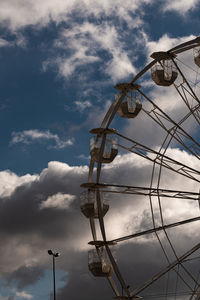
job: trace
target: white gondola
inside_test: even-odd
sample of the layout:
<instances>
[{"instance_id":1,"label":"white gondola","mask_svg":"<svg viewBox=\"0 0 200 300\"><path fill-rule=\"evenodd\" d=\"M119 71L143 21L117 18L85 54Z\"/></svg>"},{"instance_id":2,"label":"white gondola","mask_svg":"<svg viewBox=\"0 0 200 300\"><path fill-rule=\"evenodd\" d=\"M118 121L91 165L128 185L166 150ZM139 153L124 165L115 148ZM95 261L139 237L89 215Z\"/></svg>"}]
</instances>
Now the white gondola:
<instances>
[{"instance_id":1,"label":"white gondola","mask_svg":"<svg viewBox=\"0 0 200 300\"><path fill-rule=\"evenodd\" d=\"M128 88L125 99L121 104L118 109L118 111L117 111L120 116L120 117L127 118L134 118L138 115L142 108L141 97L137 91L135 90L140 88L140 86L135 84L128 87L130 85L127 83L120 83L115 86L116 89L121 90L119 91L125 90ZM122 94L120 93L115 97L117 98L121 97Z\"/></svg>"},{"instance_id":2,"label":"white gondola","mask_svg":"<svg viewBox=\"0 0 200 300\"><path fill-rule=\"evenodd\" d=\"M81 192L80 199L80 204L81 212L88 218L92 217L93 218L98 218L98 212L96 195L96 191L92 190L89 190L82 193ZM109 209L109 204L107 204L104 194L101 191L100 193L101 203L103 218Z\"/></svg>"},{"instance_id":3,"label":"white gondola","mask_svg":"<svg viewBox=\"0 0 200 300\"><path fill-rule=\"evenodd\" d=\"M97 250L92 250L88 251L88 267L91 272L94 276L101 277L109 277L112 273L112 265L109 263L105 250L102 248L98 250L99 254L98 252L97 254Z\"/></svg>"},{"instance_id":4,"label":"white gondola","mask_svg":"<svg viewBox=\"0 0 200 300\"><path fill-rule=\"evenodd\" d=\"M109 136L109 140L106 141L103 155L101 159L101 162L104 163L108 163L112 162L118 153L118 148L117 141L116 137L113 137ZM100 160L100 147L101 137L97 142L94 136L90 140L90 153L92 158L95 162L99 162Z\"/></svg>"},{"instance_id":5,"label":"white gondola","mask_svg":"<svg viewBox=\"0 0 200 300\"><path fill-rule=\"evenodd\" d=\"M156 63L151 69L151 77L152 79L157 85L162 86L168 86L172 85L175 81L178 75L178 73L175 67L174 65L173 67L172 61L168 60L164 60L160 62L162 63Z\"/></svg>"},{"instance_id":6,"label":"white gondola","mask_svg":"<svg viewBox=\"0 0 200 300\"><path fill-rule=\"evenodd\" d=\"M196 47L195 49L194 47L194 61L197 66L200 67L200 47Z\"/></svg>"}]
</instances>

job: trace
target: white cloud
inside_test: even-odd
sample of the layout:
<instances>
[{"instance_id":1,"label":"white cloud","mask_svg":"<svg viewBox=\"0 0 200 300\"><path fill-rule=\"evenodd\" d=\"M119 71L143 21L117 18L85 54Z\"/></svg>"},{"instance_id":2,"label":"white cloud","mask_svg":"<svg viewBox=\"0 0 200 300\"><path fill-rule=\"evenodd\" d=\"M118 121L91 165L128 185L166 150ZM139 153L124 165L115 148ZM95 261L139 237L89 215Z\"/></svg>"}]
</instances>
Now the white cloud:
<instances>
[{"instance_id":1,"label":"white cloud","mask_svg":"<svg viewBox=\"0 0 200 300\"><path fill-rule=\"evenodd\" d=\"M48 0L43 1L23 0L16 1L10 0L2 0L0 6L0 21L16 33L19 28L29 25L45 26L53 20L57 23L64 21L72 27L63 31L62 36L56 41L55 46L58 49L67 49L67 55L57 54L57 57L49 58L43 63L43 70L46 70L49 66L53 65L58 67L59 75L63 77L69 77L78 69L86 65L97 63L101 64L98 70L107 74L113 81L117 81L128 76L136 73L136 68L134 64L136 52L136 47L130 41L130 47L127 47L127 43L123 41L123 34L126 39L126 31L120 29L125 22L129 28L137 30L143 23L142 18L144 5L150 5L155 0L143 0L139 1L133 0L127 0L122 4L120 0L116 0L114 3L110 0L99 1L85 0L81 2L81 6L77 0L69 1L60 0L56 1ZM16 44L22 46L26 46L26 41L22 36L17 39ZM74 12L77 16L81 16L82 23L70 19ZM88 16L96 17L96 25L88 22ZM113 17L117 20L116 24L113 23ZM100 17L100 22L97 21ZM106 61L104 55L106 54Z\"/></svg>"},{"instance_id":2,"label":"white cloud","mask_svg":"<svg viewBox=\"0 0 200 300\"><path fill-rule=\"evenodd\" d=\"M81 113L82 112L87 108L91 107L92 105L90 101L75 101L76 107L77 105L77 111L78 109Z\"/></svg>"},{"instance_id":3,"label":"white cloud","mask_svg":"<svg viewBox=\"0 0 200 300\"><path fill-rule=\"evenodd\" d=\"M163 6L163 11L176 11L177 13L184 14L188 12L188 11L193 9L198 5L199 1L197 0L189 0L191 1L185 0L167 0Z\"/></svg>"},{"instance_id":4,"label":"white cloud","mask_svg":"<svg viewBox=\"0 0 200 300\"><path fill-rule=\"evenodd\" d=\"M126 51L120 51L120 49L119 49L113 52L113 59L109 62L107 64L105 71L111 77L114 82L116 82L121 79L125 78L129 75L133 75L132 76L136 73L136 69L131 62L130 58L129 58L127 53L124 52Z\"/></svg>"},{"instance_id":5,"label":"white cloud","mask_svg":"<svg viewBox=\"0 0 200 300\"><path fill-rule=\"evenodd\" d=\"M72 75L78 67L88 64L96 62L100 59L99 58L91 55L87 55L86 52L88 50L86 47L82 47L82 45L79 45L80 47L76 44L74 49L72 49L76 52L69 58L62 58L60 57L55 60L55 62L59 69L59 72L61 76L68 77ZM52 61L50 60L48 61L47 59L47 61L43 63L43 68L44 72L46 70L48 66L52 64ZM71 48L73 45L74 44L71 44Z\"/></svg>"},{"instance_id":6,"label":"white cloud","mask_svg":"<svg viewBox=\"0 0 200 300\"><path fill-rule=\"evenodd\" d=\"M10 196L15 189L19 186L23 186L21 185L26 184L36 181L38 179L38 175L33 175L27 174L23 176L18 176L14 173L8 170L6 170L0 172L0 197L6 197Z\"/></svg>"},{"instance_id":7,"label":"white cloud","mask_svg":"<svg viewBox=\"0 0 200 300\"><path fill-rule=\"evenodd\" d=\"M12 46L12 43L2 38L0 38L0 47L3 47Z\"/></svg>"},{"instance_id":8,"label":"white cloud","mask_svg":"<svg viewBox=\"0 0 200 300\"><path fill-rule=\"evenodd\" d=\"M144 4L148 4L152 2L152 0L143 0L139 1L135 0L129 0L122 3L120 0L116 0L114 3L110 0L105 0L101 1L97 0L83 0L81 3L77 0L67 1L63 0L59 0L55 1L49 0L42 1L36 0L2 0L0 6L0 22L7 25L13 30L29 25L45 26L52 20L57 23L68 20L73 12L79 13L77 14L82 17L93 16L96 18L103 16L116 16L120 19L125 21L132 27L137 27L141 22L140 18L136 17L133 22L133 20L130 13L134 13L138 9Z\"/></svg>"},{"instance_id":9,"label":"white cloud","mask_svg":"<svg viewBox=\"0 0 200 300\"><path fill-rule=\"evenodd\" d=\"M46 201L41 202L40 207L42 209L48 208L65 209L69 209L70 204L74 201L76 197L74 195L58 193L52 196L49 196Z\"/></svg>"},{"instance_id":10,"label":"white cloud","mask_svg":"<svg viewBox=\"0 0 200 300\"><path fill-rule=\"evenodd\" d=\"M20 292L16 292L16 296L19 297L26 299L31 299L34 297L32 295L24 291Z\"/></svg>"},{"instance_id":11,"label":"white cloud","mask_svg":"<svg viewBox=\"0 0 200 300\"><path fill-rule=\"evenodd\" d=\"M167 34L162 35L157 41L153 41L149 39L148 34L147 36L144 32L143 35L143 36L147 51L147 56L148 56L154 52L161 51L168 51L169 49L174 47L180 44L193 39L197 36L191 35L173 38L171 37Z\"/></svg>"},{"instance_id":12,"label":"white cloud","mask_svg":"<svg viewBox=\"0 0 200 300\"><path fill-rule=\"evenodd\" d=\"M61 76L67 77L73 74L78 67L97 62L101 62L100 70L104 72L115 81L125 77L136 72L136 68L134 67L130 58L129 57L129 51L125 50L126 45L122 42L120 34L115 26L108 23L104 23L100 25L97 25L87 22L81 25L82 26L74 24L70 31L65 29L55 43L55 47L61 49L71 50L71 56L67 58L59 57L55 60L51 61L51 60L46 61L43 66L45 71L50 64L57 65ZM106 51L110 58L103 62L105 58L100 53L100 51ZM132 56L134 60L133 54Z\"/></svg>"},{"instance_id":13,"label":"white cloud","mask_svg":"<svg viewBox=\"0 0 200 300\"><path fill-rule=\"evenodd\" d=\"M25 46L26 48L26 42L27 44L26 38L19 32L13 32L14 36L12 40L9 40L9 41L3 38L0 38L0 47L12 47L16 46L24 48Z\"/></svg>"},{"instance_id":14,"label":"white cloud","mask_svg":"<svg viewBox=\"0 0 200 300\"><path fill-rule=\"evenodd\" d=\"M24 48L27 46L27 41L24 35L19 32L16 32L15 34L16 38L14 42L16 46Z\"/></svg>"},{"instance_id":15,"label":"white cloud","mask_svg":"<svg viewBox=\"0 0 200 300\"><path fill-rule=\"evenodd\" d=\"M19 143L30 144L34 142L41 141L51 141L51 140L55 142L55 146L50 146L53 148L60 149L73 145L73 140L71 139L66 140L66 141L61 140L57 134L53 134L48 130L44 131L40 131L36 129L32 129L34 130L26 130L19 132L13 132L12 134L12 138L10 144L15 144Z\"/></svg>"},{"instance_id":16,"label":"white cloud","mask_svg":"<svg viewBox=\"0 0 200 300\"><path fill-rule=\"evenodd\" d=\"M78 157L81 159L88 161L90 161L90 156L85 156L84 154L80 154Z\"/></svg>"}]
</instances>

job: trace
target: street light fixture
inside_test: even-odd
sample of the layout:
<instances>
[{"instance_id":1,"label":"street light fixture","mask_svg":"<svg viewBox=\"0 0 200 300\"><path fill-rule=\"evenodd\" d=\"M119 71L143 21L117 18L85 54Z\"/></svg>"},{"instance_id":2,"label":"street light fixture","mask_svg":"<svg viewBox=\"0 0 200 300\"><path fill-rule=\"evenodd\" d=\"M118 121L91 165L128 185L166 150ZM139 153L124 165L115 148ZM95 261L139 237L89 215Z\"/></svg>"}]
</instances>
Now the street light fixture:
<instances>
[{"instance_id":1,"label":"street light fixture","mask_svg":"<svg viewBox=\"0 0 200 300\"><path fill-rule=\"evenodd\" d=\"M55 253L51 250L49 250L47 251L49 255L52 255L53 261L53 280L54 294L54 300L56 300L56 288L55 273L55 257L59 257L60 255L61 254L57 252Z\"/></svg>"}]
</instances>

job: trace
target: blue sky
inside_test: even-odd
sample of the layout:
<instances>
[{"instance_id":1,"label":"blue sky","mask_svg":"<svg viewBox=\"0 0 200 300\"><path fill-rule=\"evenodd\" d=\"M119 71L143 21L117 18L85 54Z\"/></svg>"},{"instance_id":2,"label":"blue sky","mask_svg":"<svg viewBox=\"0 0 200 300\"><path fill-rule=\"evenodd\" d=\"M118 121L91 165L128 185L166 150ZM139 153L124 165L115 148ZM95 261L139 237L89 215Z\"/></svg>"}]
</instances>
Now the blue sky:
<instances>
[{"instance_id":1,"label":"blue sky","mask_svg":"<svg viewBox=\"0 0 200 300\"><path fill-rule=\"evenodd\" d=\"M57 160L75 165L86 163L79 155L88 156L88 131L93 125L88 119L94 111L104 111L107 100L112 100L113 92L113 85L122 79L126 79L138 69L145 64L146 54L144 47L145 39L156 41L166 34L171 38L193 35L198 35L198 6L192 11L180 14L175 10L170 9L164 12L162 3L159 7L154 3L146 5L142 1L137 10L128 13L130 21L122 16L113 16L118 7L114 7L112 11L104 13L103 8L97 9L97 17L87 10L87 6L85 3L85 18L80 16L81 12L74 8L71 14L66 16L67 22L63 16L58 15L56 19L48 17L48 5L46 4L47 13L40 17L31 15L35 23L27 18L25 27L11 15L5 15L2 21L1 32L2 45L0 58L2 69L0 81L1 85L1 113L2 127L1 138L2 148L1 163L2 169L9 169L19 174L39 172L47 165L48 161ZM39 138L33 137L33 132L29 138L14 142L13 137L18 133L31 130L36 130L44 134ZM103 39L104 34L108 38L113 37L109 44L104 44ZM23 16L26 19L26 8L21 8ZM123 59L124 63L123 67L116 64ZM55 138L64 143L59 145ZM51 135L49 137L45 136L48 131ZM2 4L6 9L8 4ZM31 9L38 9L37 5ZM45 23L42 18L46 18Z\"/></svg>"},{"instance_id":2,"label":"blue sky","mask_svg":"<svg viewBox=\"0 0 200 300\"><path fill-rule=\"evenodd\" d=\"M53 1L23 0L1 0L0 7L0 125L0 166L1 228L0 232L1 240L5 241L0 248L1 281L0 300L39 299L41 294L44 300L51 300L51 274L48 270L50 264L46 249L55 248L62 253L58 267L59 300L67 298L78 299L82 293L78 291L87 285L93 286L88 294L83 293L82 299L91 299L102 290L105 299L110 299L112 295L106 285L101 289L96 280L92 278L87 269L87 242L91 239L88 224L79 211L79 200L80 184L87 180L89 157L89 129L98 127L115 95L115 84L128 81L146 65L152 52L160 50L167 50L180 43L200 35L200 5L198 0L139 0L114 0L87 0L81 1L57 0ZM153 147L161 144L160 131L142 120L138 124L116 117L112 126L120 129L126 134L133 134ZM126 164L129 158L122 152L119 157L118 166L129 177L131 173ZM177 148L171 155L195 165L191 158ZM147 165L133 159L133 166L137 167L142 183ZM155 89L150 92L166 103L165 92ZM114 220L113 233L123 232L118 222ZM112 178L114 171L105 169L108 178ZM175 113L182 111L179 106L174 104ZM146 78L148 91L149 74ZM31 278L33 270L37 270Z\"/></svg>"}]
</instances>

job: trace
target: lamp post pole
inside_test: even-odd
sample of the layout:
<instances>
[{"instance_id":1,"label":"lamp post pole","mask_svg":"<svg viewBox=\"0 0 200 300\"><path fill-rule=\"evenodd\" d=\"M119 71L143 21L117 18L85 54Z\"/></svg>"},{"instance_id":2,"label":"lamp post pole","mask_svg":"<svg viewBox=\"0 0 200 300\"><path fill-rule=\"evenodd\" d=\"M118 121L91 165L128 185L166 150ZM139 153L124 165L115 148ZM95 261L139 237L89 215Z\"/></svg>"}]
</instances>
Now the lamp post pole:
<instances>
[{"instance_id":1,"label":"lamp post pole","mask_svg":"<svg viewBox=\"0 0 200 300\"><path fill-rule=\"evenodd\" d=\"M54 293L54 300L56 300L56 289L55 274L55 257L53 254L53 279Z\"/></svg>"},{"instance_id":2,"label":"lamp post pole","mask_svg":"<svg viewBox=\"0 0 200 300\"><path fill-rule=\"evenodd\" d=\"M54 300L56 300L56 287L55 272L55 257L57 257L61 254L57 253L54 253L52 250L48 250L48 254L54 256L52 257L53 261L53 286L54 296Z\"/></svg>"}]
</instances>

